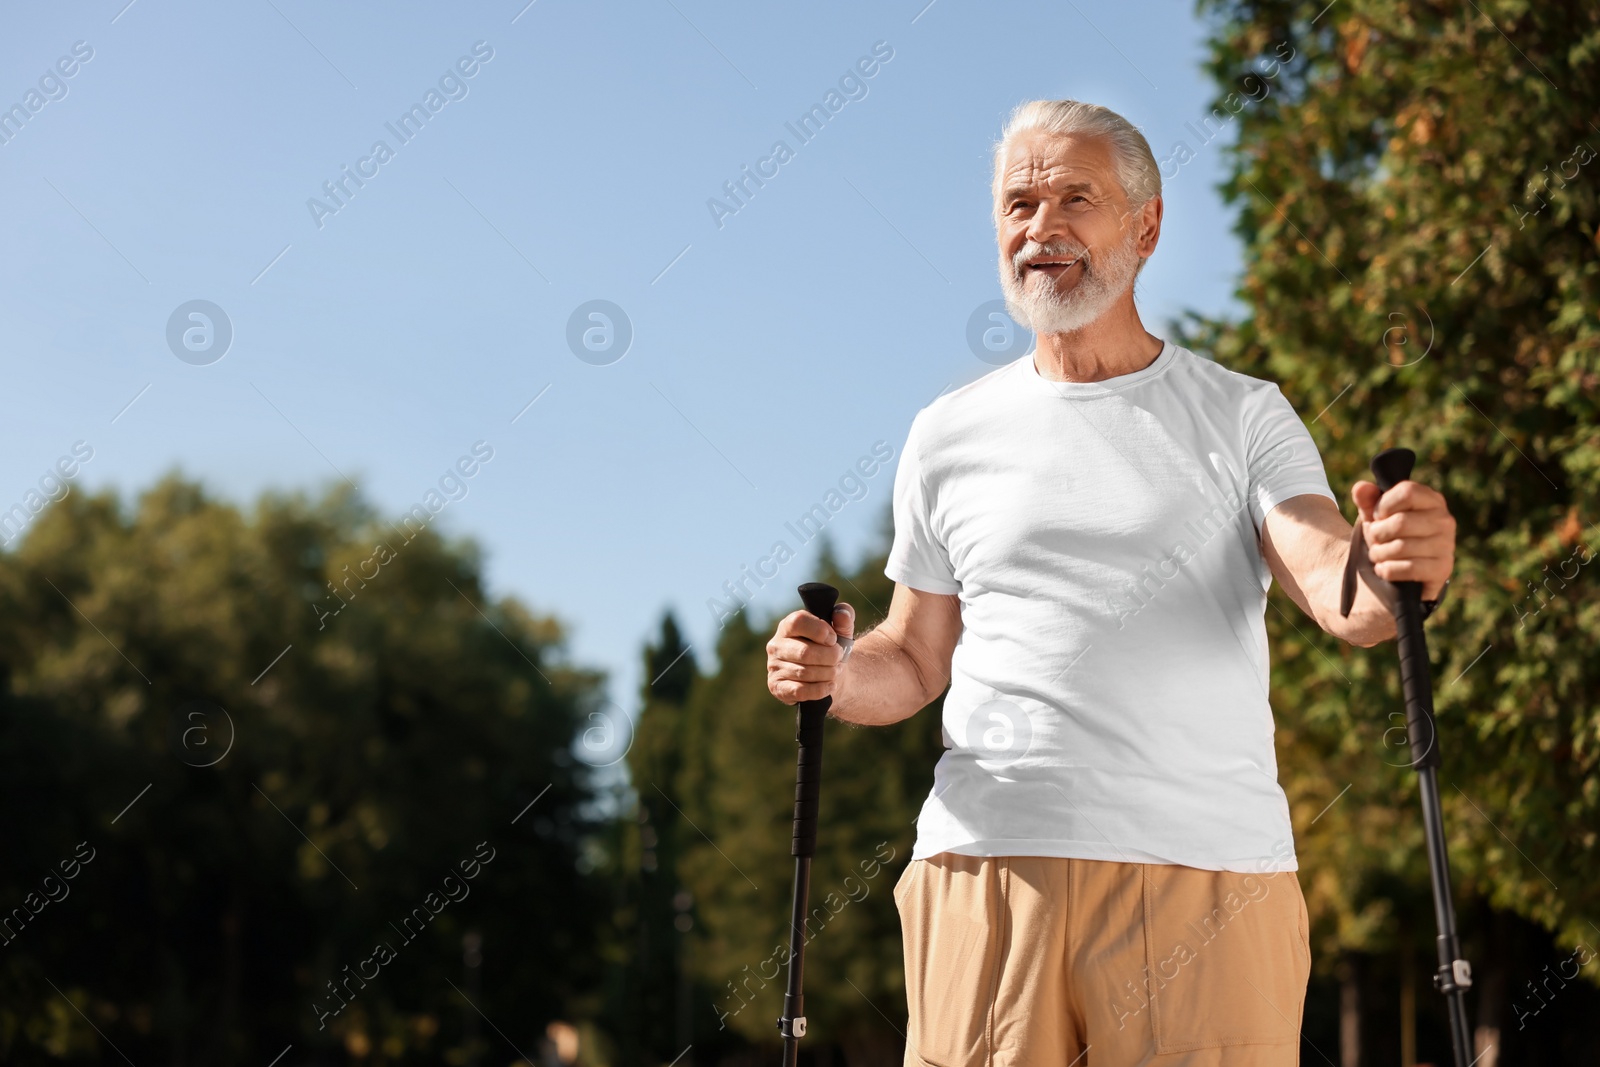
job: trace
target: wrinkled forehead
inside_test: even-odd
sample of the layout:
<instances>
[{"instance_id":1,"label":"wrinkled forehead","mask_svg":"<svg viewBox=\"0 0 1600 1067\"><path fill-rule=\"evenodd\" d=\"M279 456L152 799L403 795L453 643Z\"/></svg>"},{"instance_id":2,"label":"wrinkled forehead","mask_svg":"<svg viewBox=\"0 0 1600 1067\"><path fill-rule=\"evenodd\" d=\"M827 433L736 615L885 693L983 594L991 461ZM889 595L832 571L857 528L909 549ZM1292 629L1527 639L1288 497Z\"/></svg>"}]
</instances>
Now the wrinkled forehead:
<instances>
[{"instance_id":1,"label":"wrinkled forehead","mask_svg":"<svg viewBox=\"0 0 1600 1067\"><path fill-rule=\"evenodd\" d=\"M1058 195L1070 186L1087 187L1103 193L1115 193L1120 187L1115 175L1109 143L1104 137L1075 134L1051 134L1041 131L1033 131L1017 137L1007 146L1002 158L998 183L1002 201L1008 192L1016 191L1034 194L1044 191Z\"/></svg>"}]
</instances>

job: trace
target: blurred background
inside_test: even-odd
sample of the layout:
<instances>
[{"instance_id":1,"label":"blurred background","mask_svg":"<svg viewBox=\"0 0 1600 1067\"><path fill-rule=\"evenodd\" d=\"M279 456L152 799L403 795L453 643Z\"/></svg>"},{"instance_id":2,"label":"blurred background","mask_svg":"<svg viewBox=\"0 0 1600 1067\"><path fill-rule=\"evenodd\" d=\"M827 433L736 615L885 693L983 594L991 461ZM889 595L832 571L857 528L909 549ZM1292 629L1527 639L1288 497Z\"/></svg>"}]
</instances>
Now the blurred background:
<instances>
[{"instance_id":1,"label":"blurred background","mask_svg":"<svg viewBox=\"0 0 1600 1067\"><path fill-rule=\"evenodd\" d=\"M1141 126L1163 170L1166 222L1137 294L1148 329L1237 370L1277 381L1310 427L1341 497L1380 447L1407 444L1461 521L1457 577L1431 629L1446 808L1480 1064L1593 1064L1600 1056L1600 600L1600 415L1600 10L1587 3L1226 2L731 5L712 0L419 4L98 0L0 12L0 315L8 383L0 449L0 1056L10 1063L751 1065L778 1062L794 718L765 693L764 641L802 580L832 580L870 626L887 608L888 497L907 426L930 400L1030 351L1001 307L989 190L992 146L1011 107L1042 96L1102 102ZM1353 1067L1446 1061L1427 868L1390 647L1355 649L1326 638L1275 588L1269 612L1280 775L1290 799L1314 944L1301 1059ZM899 923L891 898L941 746L937 706L887 730L830 724L807 988L809 1065L898 1065L906 1026Z\"/></svg>"}]
</instances>

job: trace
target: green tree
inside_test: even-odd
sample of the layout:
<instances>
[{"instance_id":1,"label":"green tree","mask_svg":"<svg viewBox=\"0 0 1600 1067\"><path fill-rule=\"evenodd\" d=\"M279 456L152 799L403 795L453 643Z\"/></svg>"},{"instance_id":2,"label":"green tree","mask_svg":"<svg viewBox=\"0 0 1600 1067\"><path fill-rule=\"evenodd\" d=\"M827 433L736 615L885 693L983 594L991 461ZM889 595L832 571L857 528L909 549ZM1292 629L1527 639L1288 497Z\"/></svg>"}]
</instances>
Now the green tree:
<instances>
[{"instance_id":1,"label":"green tree","mask_svg":"<svg viewBox=\"0 0 1600 1067\"><path fill-rule=\"evenodd\" d=\"M124 1054L136 1062L264 1063L292 1043L298 1059L468 1063L515 1056L477 1010L532 1056L545 1021L566 1014L572 991L592 982L593 891L574 866L594 783L570 752L575 728L599 699L599 676L564 662L558 623L483 593L477 549L383 521L350 493L263 498L248 515L174 476L148 491L128 514L113 495L72 495L42 516L16 551L0 560L0 809L6 816L7 850L0 867L0 907L23 906L82 842L94 855L68 884L71 893L40 908L0 945L0 1057L14 1063L109 1061ZM392 957L371 965L376 944L390 945Z\"/></svg>"},{"instance_id":2,"label":"green tree","mask_svg":"<svg viewBox=\"0 0 1600 1067\"><path fill-rule=\"evenodd\" d=\"M695 999L686 960L687 936L694 922L692 899L677 874L685 830L674 786L683 757L682 731L684 707L698 676L696 661L670 611L662 619L658 639L645 647L637 733L627 754L630 787L611 833L606 867L615 900L606 939L607 997L602 1018L620 1066L670 1063L691 1044L704 1056L707 1043L697 1040L692 1012Z\"/></svg>"},{"instance_id":3,"label":"green tree","mask_svg":"<svg viewBox=\"0 0 1600 1067\"><path fill-rule=\"evenodd\" d=\"M717 644L718 671L697 681L684 708L675 798L683 813L681 879L697 901L693 967L710 999L696 1002L696 1029L736 1033L772 1054L784 986L793 862L790 852L796 751L794 711L778 703L766 690L765 647L776 618L752 626L742 613L724 626ZM900 929L891 889L910 857L916 816L932 782L933 768L942 749L939 721L941 701L891 728L862 728L830 718L826 724L818 849L813 865L806 970L807 1048L838 1047L850 1063L898 1062L905 1024L905 994ZM893 591L879 551L848 572L825 550L815 578L840 587L842 599L857 606L860 631L881 622Z\"/></svg>"},{"instance_id":4,"label":"green tree","mask_svg":"<svg viewBox=\"0 0 1600 1067\"><path fill-rule=\"evenodd\" d=\"M1237 294L1252 310L1238 323L1190 316L1182 342L1242 372L1275 380L1308 419L1336 490L1344 495L1378 449L1403 444L1418 452L1418 477L1443 490L1459 523L1457 568L1446 607L1428 623L1444 762L1441 781L1458 897L1517 913L1555 933L1563 947L1600 946L1600 659L1600 569L1589 566L1600 532L1600 435L1597 424L1600 269L1596 262L1600 157L1600 8L1573 0L1466 4L1353 0L1334 5L1273 0L1201 0L1199 11L1214 17L1208 67L1219 88L1213 107L1229 172L1221 192L1235 208L1247 266ZM1393 647L1350 649L1314 631L1279 591L1269 611L1283 776L1293 809L1321 967L1352 951L1384 951L1431 937L1426 864L1414 783L1389 714L1401 709ZM1511 1022L1502 972L1498 995L1479 1006L1491 1027Z\"/></svg>"}]
</instances>

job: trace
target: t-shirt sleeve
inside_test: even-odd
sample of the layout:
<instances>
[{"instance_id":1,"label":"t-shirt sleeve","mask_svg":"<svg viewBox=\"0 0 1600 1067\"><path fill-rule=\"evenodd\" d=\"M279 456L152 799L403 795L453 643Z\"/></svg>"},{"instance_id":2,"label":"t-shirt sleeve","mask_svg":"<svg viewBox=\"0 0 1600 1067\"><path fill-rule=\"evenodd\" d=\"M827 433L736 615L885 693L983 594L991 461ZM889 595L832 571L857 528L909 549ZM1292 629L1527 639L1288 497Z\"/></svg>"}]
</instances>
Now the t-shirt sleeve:
<instances>
[{"instance_id":1,"label":"t-shirt sleeve","mask_svg":"<svg viewBox=\"0 0 1600 1067\"><path fill-rule=\"evenodd\" d=\"M960 592L946 549L934 533L929 498L919 454L920 416L914 420L897 466L893 494L894 537L885 569L886 576L898 583L923 591L948 595Z\"/></svg>"},{"instance_id":2,"label":"t-shirt sleeve","mask_svg":"<svg viewBox=\"0 0 1600 1067\"><path fill-rule=\"evenodd\" d=\"M1337 498L1330 488L1320 455L1310 434L1293 408L1275 384L1259 390L1250 398L1245 422L1249 477L1249 506L1258 534L1267 514L1280 503L1299 495L1312 494L1324 496L1337 503Z\"/></svg>"}]
</instances>

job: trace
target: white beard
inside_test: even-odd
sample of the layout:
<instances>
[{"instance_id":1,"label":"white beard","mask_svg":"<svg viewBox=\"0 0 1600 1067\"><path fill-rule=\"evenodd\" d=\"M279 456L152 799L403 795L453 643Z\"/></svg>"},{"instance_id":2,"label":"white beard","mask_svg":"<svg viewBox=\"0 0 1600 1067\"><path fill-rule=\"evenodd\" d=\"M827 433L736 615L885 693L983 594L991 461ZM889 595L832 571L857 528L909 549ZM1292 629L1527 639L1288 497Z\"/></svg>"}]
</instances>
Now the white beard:
<instances>
[{"instance_id":1,"label":"white beard","mask_svg":"<svg viewBox=\"0 0 1600 1067\"><path fill-rule=\"evenodd\" d=\"M1124 242L1095 258L1087 248L1062 241L1042 244L1029 240L1010 261L1003 254L1000 259L1000 278L1007 310L1011 317L1037 334L1062 334L1076 332L1098 320L1132 285L1141 261L1135 247L1137 233L1130 228ZM1024 262L1044 256L1080 257L1082 276L1074 287L1064 293L1056 291L1056 280L1043 274L1030 282L1024 276Z\"/></svg>"}]
</instances>

